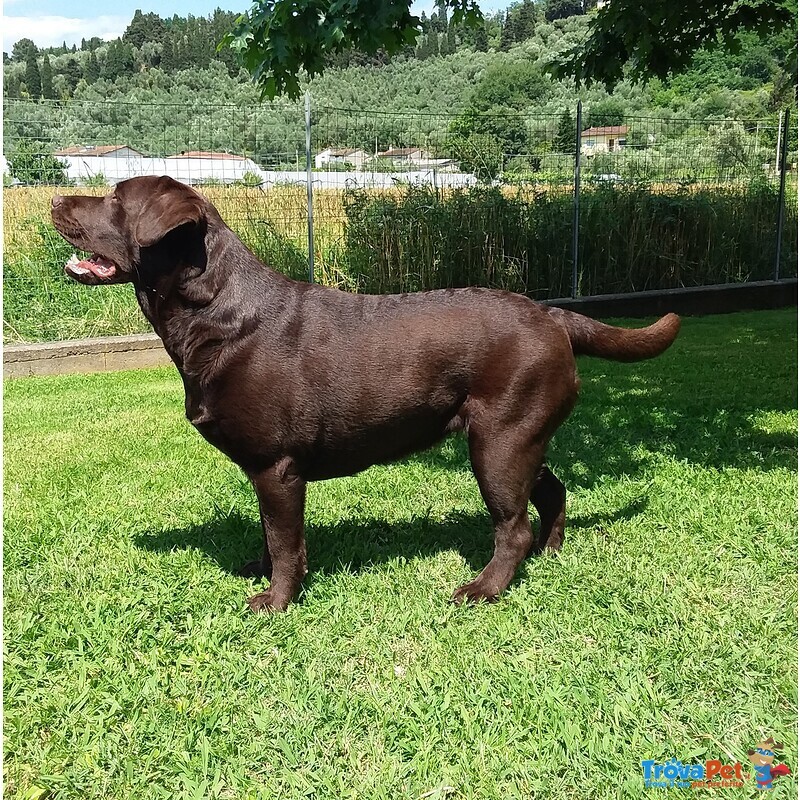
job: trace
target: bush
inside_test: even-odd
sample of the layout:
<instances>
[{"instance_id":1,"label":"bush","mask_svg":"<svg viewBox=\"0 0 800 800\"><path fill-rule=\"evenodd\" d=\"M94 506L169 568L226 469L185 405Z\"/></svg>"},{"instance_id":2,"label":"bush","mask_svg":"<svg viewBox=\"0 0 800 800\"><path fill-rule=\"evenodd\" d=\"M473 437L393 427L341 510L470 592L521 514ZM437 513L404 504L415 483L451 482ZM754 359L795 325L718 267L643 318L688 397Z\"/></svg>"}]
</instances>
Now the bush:
<instances>
[{"instance_id":1,"label":"bush","mask_svg":"<svg viewBox=\"0 0 800 800\"><path fill-rule=\"evenodd\" d=\"M346 199L345 255L349 272L360 292L399 292L476 285L528 292L536 296L556 296L568 290L571 197L553 192L538 192L530 203L522 195L509 196L498 188L482 187L439 194L431 188L410 186L399 192L377 196L357 191L349 192Z\"/></svg>"},{"instance_id":2,"label":"bush","mask_svg":"<svg viewBox=\"0 0 800 800\"><path fill-rule=\"evenodd\" d=\"M109 186L108 180L104 174L101 172L87 177L82 180L82 185L89 187L105 187Z\"/></svg>"},{"instance_id":3,"label":"bush","mask_svg":"<svg viewBox=\"0 0 800 800\"><path fill-rule=\"evenodd\" d=\"M484 187L440 193L425 187L408 187L397 193L377 195L354 191L347 196L345 237L347 266L360 292L398 292L475 285L509 289L540 298L567 296L570 292L573 199L571 193L555 187L530 191ZM774 267L776 188L765 182L716 187L681 186L657 189L629 181L597 181L582 188L579 235L580 293L587 295L769 279ZM784 277L797 272L796 204L789 200L783 247Z\"/></svg>"},{"instance_id":4,"label":"bush","mask_svg":"<svg viewBox=\"0 0 800 800\"><path fill-rule=\"evenodd\" d=\"M22 140L17 143L16 147L8 157L8 164L11 175L25 185L35 184L43 184L65 186L71 183L67 177L64 164L54 156L43 142L32 140Z\"/></svg>"}]
</instances>

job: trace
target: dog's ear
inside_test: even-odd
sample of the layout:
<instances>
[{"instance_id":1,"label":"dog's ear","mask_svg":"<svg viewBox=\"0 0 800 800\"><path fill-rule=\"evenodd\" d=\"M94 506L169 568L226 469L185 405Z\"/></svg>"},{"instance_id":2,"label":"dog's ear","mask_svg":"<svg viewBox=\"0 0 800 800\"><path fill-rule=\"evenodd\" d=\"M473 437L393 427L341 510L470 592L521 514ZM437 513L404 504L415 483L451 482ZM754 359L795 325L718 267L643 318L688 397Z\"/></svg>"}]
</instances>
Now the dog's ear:
<instances>
[{"instance_id":1,"label":"dog's ear","mask_svg":"<svg viewBox=\"0 0 800 800\"><path fill-rule=\"evenodd\" d=\"M154 245L171 231L182 225L189 223L198 224L205 219L205 202L201 196L188 187L165 176L161 180L158 192L146 202L141 211L135 229L135 237L140 247L148 247Z\"/></svg>"}]
</instances>

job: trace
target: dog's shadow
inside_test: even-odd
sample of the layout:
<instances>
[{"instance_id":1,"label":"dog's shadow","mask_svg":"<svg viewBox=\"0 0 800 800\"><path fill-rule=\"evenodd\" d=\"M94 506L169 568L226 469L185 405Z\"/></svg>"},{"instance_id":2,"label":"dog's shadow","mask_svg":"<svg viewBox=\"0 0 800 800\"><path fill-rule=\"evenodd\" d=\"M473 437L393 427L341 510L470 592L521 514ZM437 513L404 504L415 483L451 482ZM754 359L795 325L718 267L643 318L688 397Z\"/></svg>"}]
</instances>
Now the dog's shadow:
<instances>
[{"instance_id":1,"label":"dog's shadow","mask_svg":"<svg viewBox=\"0 0 800 800\"><path fill-rule=\"evenodd\" d=\"M307 543L309 571L317 574L334 573L344 570L359 571L400 557L411 558L431 556L444 551L457 551L474 572L482 569L491 557L494 548L489 514L454 513L441 520L418 516L401 522L388 522L377 518L345 520L329 525L307 524L305 530ZM223 570L236 575L245 563L260 556L263 539L259 521L234 511L227 515L220 515L205 523L184 528L141 533L134 536L137 546L156 552L172 552L178 549L197 549L216 561ZM632 518L644 510L647 500L640 498L611 513L569 518L567 522L567 542L571 533ZM538 521L531 507L535 536L538 531Z\"/></svg>"}]
</instances>

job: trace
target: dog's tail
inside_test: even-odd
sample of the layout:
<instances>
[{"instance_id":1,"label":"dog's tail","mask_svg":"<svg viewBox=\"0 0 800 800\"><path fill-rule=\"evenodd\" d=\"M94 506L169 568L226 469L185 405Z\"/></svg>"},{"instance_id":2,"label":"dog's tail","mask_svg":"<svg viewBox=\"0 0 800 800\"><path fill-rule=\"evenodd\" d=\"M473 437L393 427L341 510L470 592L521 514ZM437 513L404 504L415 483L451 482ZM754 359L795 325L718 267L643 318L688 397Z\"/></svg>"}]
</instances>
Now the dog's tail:
<instances>
[{"instance_id":1,"label":"dog's tail","mask_svg":"<svg viewBox=\"0 0 800 800\"><path fill-rule=\"evenodd\" d=\"M629 329L609 326L577 313L552 307L549 312L567 332L575 355L588 355L618 361L629 362L652 358L664 352L677 337L680 327L680 318L672 313L667 314L655 323L645 328Z\"/></svg>"}]
</instances>

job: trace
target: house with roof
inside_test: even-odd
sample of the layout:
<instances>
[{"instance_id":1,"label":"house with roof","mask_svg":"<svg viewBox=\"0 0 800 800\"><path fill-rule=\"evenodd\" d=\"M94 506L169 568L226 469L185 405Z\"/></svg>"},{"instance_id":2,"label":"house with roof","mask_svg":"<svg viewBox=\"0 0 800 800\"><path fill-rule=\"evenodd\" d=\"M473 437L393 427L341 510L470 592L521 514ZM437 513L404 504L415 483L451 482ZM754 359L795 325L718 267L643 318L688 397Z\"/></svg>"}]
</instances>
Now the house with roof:
<instances>
[{"instance_id":1,"label":"house with roof","mask_svg":"<svg viewBox=\"0 0 800 800\"><path fill-rule=\"evenodd\" d=\"M406 166L421 167L429 166L434 160L429 152L419 147L410 147L402 148L390 147L385 151L377 153L377 158L388 161L394 164Z\"/></svg>"},{"instance_id":2,"label":"house with roof","mask_svg":"<svg viewBox=\"0 0 800 800\"><path fill-rule=\"evenodd\" d=\"M165 165L165 173L184 183L193 184L202 184L208 182L231 183L242 180L246 177L263 179L261 168L250 158L226 152L193 150L165 157L163 160Z\"/></svg>"},{"instance_id":3,"label":"house with roof","mask_svg":"<svg viewBox=\"0 0 800 800\"><path fill-rule=\"evenodd\" d=\"M369 154L362 149L356 148L327 148L316 155L314 159L315 168L322 169L331 164L337 164L350 165L361 170L370 158Z\"/></svg>"},{"instance_id":4,"label":"house with roof","mask_svg":"<svg viewBox=\"0 0 800 800\"><path fill-rule=\"evenodd\" d=\"M191 151L181 151L180 153L165 157L168 159L176 159L178 158L185 159L223 160L232 161L250 161L245 157L222 151L206 151L195 150Z\"/></svg>"},{"instance_id":5,"label":"house with roof","mask_svg":"<svg viewBox=\"0 0 800 800\"><path fill-rule=\"evenodd\" d=\"M627 142L628 126L624 125L591 127L581 132L581 152L587 155L608 152L618 152L626 146Z\"/></svg>"},{"instance_id":6,"label":"house with roof","mask_svg":"<svg viewBox=\"0 0 800 800\"><path fill-rule=\"evenodd\" d=\"M81 157L82 156L96 158L130 158L143 157L143 153L126 145L78 145L64 148L55 152L55 156Z\"/></svg>"},{"instance_id":7,"label":"house with roof","mask_svg":"<svg viewBox=\"0 0 800 800\"><path fill-rule=\"evenodd\" d=\"M255 162L248 158L224 152L204 151L190 151L166 157L151 157L126 146L83 146L67 148L53 153L64 165L68 177L77 183L84 183L102 178L111 185L130 178L143 175L167 175L189 185L212 183L228 184L243 181L257 185L264 179L263 172Z\"/></svg>"}]
</instances>

